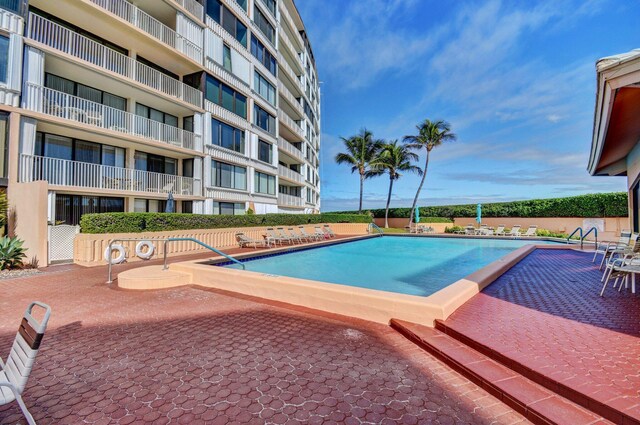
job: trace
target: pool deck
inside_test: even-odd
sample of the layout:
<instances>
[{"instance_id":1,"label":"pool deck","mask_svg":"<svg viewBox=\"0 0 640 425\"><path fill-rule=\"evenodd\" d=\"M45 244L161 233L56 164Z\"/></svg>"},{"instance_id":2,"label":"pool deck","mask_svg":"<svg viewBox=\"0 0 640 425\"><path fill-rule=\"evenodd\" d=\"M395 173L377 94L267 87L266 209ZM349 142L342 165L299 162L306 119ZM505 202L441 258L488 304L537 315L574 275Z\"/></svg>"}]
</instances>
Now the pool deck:
<instances>
[{"instance_id":1,"label":"pool deck","mask_svg":"<svg viewBox=\"0 0 640 425\"><path fill-rule=\"evenodd\" d=\"M387 326L286 306L194 287L184 287L151 291L125 291L106 285L106 267L57 266L37 276L0 280L0 355L6 357L26 305L35 298L52 305L52 317L23 397L38 424L223 423L346 423L437 423L506 424L527 423L525 418L481 388L420 349ZM0 406L0 424L25 423L15 403ZM137 263L118 266L117 272L141 265Z\"/></svg>"},{"instance_id":2,"label":"pool deck","mask_svg":"<svg viewBox=\"0 0 640 425\"><path fill-rule=\"evenodd\" d=\"M417 339L435 349L471 374L483 374L473 366L478 364L478 352L485 357L485 364L506 366L496 383L496 377L486 382L486 387L501 392L505 400L522 390L511 385L529 379L545 388L529 392L522 407L526 412L534 404L548 403L547 408L560 405L566 398L616 423L640 424L640 295L626 290L619 292L609 285L603 299L599 296L602 272L591 261L593 254L569 250L540 249L535 251L459 308L447 319L436 324L436 329L421 329L407 325ZM569 423L589 423L590 418L574 408L576 414ZM443 340L444 335L454 340Z\"/></svg>"}]
</instances>

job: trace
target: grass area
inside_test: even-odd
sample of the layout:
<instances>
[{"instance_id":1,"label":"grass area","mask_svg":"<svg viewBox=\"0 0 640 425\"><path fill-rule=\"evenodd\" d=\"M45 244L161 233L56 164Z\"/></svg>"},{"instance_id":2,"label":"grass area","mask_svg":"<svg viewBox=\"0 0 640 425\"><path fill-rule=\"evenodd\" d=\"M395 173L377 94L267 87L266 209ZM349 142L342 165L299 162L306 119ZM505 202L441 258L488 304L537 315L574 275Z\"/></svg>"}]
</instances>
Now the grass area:
<instances>
[{"instance_id":1,"label":"grass area","mask_svg":"<svg viewBox=\"0 0 640 425\"><path fill-rule=\"evenodd\" d=\"M386 234L407 233L407 231L403 228L382 228L383 232Z\"/></svg>"}]
</instances>

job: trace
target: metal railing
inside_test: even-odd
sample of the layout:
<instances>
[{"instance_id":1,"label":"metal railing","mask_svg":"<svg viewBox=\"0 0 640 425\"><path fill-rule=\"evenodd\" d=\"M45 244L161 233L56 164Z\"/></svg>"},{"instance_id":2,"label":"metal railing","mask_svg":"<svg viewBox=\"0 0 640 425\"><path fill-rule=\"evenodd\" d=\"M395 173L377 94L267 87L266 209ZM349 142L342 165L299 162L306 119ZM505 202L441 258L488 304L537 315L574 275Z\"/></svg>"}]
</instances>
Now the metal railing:
<instances>
[{"instance_id":1,"label":"metal railing","mask_svg":"<svg viewBox=\"0 0 640 425\"><path fill-rule=\"evenodd\" d=\"M209 250L219 255L224 257L233 262L240 265L245 271L246 265L233 257L218 250L194 238L169 238L164 240L164 257L163 270L168 270L167 259L167 242L184 241L188 241L193 242L200 245Z\"/></svg>"},{"instance_id":2,"label":"metal railing","mask_svg":"<svg viewBox=\"0 0 640 425\"><path fill-rule=\"evenodd\" d=\"M295 121L288 116L281 108L278 112L278 117L279 121L287 126L292 131L303 140L305 139L304 131L300 125Z\"/></svg>"},{"instance_id":3,"label":"metal railing","mask_svg":"<svg viewBox=\"0 0 640 425\"><path fill-rule=\"evenodd\" d=\"M91 126L115 131L149 139L188 149L194 149L195 141L195 134L191 132L115 108L35 84L26 81L23 96L23 107L29 110L73 121Z\"/></svg>"},{"instance_id":4,"label":"metal railing","mask_svg":"<svg viewBox=\"0 0 640 425\"><path fill-rule=\"evenodd\" d=\"M286 179L302 184L304 181L304 176L298 172L295 171L287 167L285 167L279 164L278 167L278 173L280 177L284 177Z\"/></svg>"},{"instance_id":5,"label":"metal railing","mask_svg":"<svg viewBox=\"0 0 640 425\"><path fill-rule=\"evenodd\" d=\"M305 160L304 154L301 150L280 136L278 139L278 148L282 150L288 154L301 162Z\"/></svg>"},{"instance_id":6,"label":"metal railing","mask_svg":"<svg viewBox=\"0 0 640 425\"><path fill-rule=\"evenodd\" d=\"M194 196L194 178L105 165L46 157L25 154L21 154L19 177L20 182L46 181L51 185L138 192L165 194L171 193L189 196Z\"/></svg>"},{"instance_id":7,"label":"metal railing","mask_svg":"<svg viewBox=\"0 0 640 425\"><path fill-rule=\"evenodd\" d=\"M163 242L163 270L168 270L167 257L167 243L177 241L189 241L194 242L212 251L217 254L226 258L229 260L242 266L243 270L246 270L246 265L233 257L218 250L194 238L168 238L164 239L144 238L119 238L117 239L113 239L109 241L107 254L108 268L108 277L107 284L113 284L112 273L112 249L114 243L127 242L139 242L143 241L156 242Z\"/></svg>"},{"instance_id":8,"label":"metal railing","mask_svg":"<svg viewBox=\"0 0 640 425\"><path fill-rule=\"evenodd\" d=\"M577 233L579 233L579 237L580 249L583 249L584 245L585 238L590 235L588 234L594 233L595 239L595 246L597 247L598 241L597 243L598 237L598 231L596 227L591 227L585 234L582 227L577 227L567 238L567 244L569 244L572 237Z\"/></svg>"},{"instance_id":9,"label":"metal railing","mask_svg":"<svg viewBox=\"0 0 640 425\"><path fill-rule=\"evenodd\" d=\"M278 205L284 206L303 207L304 205L304 200L300 196L296 196L292 195L279 193L278 196Z\"/></svg>"},{"instance_id":10,"label":"metal railing","mask_svg":"<svg viewBox=\"0 0 640 425\"><path fill-rule=\"evenodd\" d=\"M203 95L201 91L187 85L180 81L141 63L130 57L114 50L34 13L30 13L27 37L33 40L107 70L131 79L141 84L159 91L165 94L182 100L198 107L202 107Z\"/></svg>"},{"instance_id":11,"label":"metal railing","mask_svg":"<svg viewBox=\"0 0 640 425\"><path fill-rule=\"evenodd\" d=\"M194 0L172 0L193 15L202 20L204 16L204 8L201 4Z\"/></svg>"},{"instance_id":12,"label":"metal railing","mask_svg":"<svg viewBox=\"0 0 640 425\"><path fill-rule=\"evenodd\" d=\"M367 230L367 233L373 233L373 230L376 230L378 234L384 234L384 231L378 226L374 223L369 223Z\"/></svg>"}]
</instances>

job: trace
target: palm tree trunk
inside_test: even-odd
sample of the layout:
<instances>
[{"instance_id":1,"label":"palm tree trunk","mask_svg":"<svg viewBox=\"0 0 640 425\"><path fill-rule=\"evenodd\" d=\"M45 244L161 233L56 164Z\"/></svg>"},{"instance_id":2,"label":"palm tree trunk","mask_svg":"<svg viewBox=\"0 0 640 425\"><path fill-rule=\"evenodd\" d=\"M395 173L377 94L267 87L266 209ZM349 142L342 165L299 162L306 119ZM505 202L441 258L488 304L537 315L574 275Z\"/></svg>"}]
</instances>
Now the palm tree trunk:
<instances>
[{"instance_id":1,"label":"palm tree trunk","mask_svg":"<svg viewBox=\"0 0 640 425\"><path fill-rule=\"evenodd\" d=\"M423 186L426 178L428 166L429 162L430 150L427 150L426 160L424 170L421 181L417 190L410 212L410 219L409 223L410 227L411 225L414 221L414 213L417 202Z\"/></svg>"},{"instance_id":2,"label":"palm tree trunk","mask_svg":"<svg viewBox=\"0 0 640 425\"><path fill-rule=\"evenodd\" d=\"M388 196L386 204L385 217L385 228L388 228L388 215L390 203L390 199L392 194L393 183L394 181L393 177L390 177L390 183L389 187Z\"/></svg>"},{"instance_id":3,"label":"palm tree trunk","mask_svg":"<svg viewBox=\"0 0 640 425\"><path fill-rule=\"evenodd\" d=\"M362 172L360 175L360 189L359 204L359 208L358 213L361 214L362 212L363 193L364 175Z\"/></svg>"}]
</instances>

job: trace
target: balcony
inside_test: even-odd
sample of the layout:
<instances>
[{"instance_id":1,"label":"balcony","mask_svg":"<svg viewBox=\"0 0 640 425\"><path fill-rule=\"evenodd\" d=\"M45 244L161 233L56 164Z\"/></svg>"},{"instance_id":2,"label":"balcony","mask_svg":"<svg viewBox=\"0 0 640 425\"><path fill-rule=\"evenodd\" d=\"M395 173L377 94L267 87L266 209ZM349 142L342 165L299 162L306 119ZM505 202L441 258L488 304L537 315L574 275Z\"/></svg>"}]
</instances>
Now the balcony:
<instances>
[{"instance_id":1,"label":"balcony","mask_svg":"<svg viewBox=\"0 0 640 425\"><path fill-rule=\"evenodd\" d=\"M22 154L20 161L19 182L29 182L42 180L47 181L50 185L109 190L124 192L137 192L161 194L171 194L186 196L200 196L199 190L194 190L194 182L193 178L111 166L30 155Z\"/></svg>"},{"instance_id":2,"label":"balcony","mask_svg":"<svg viewBox=\"0 0 640 425\"><path fill-rule=\"evenodd\" d=\"M106 10L124 20L168 46L182 53L196 62L202 65L203 54L202 47L192 42L176 32L153 17L126 0L88 0L92 3Z\"/></svg>"},{"instance_id":3,"label":"balcony","mask_svg":"<svg viewBox=\"0 0 640 425\"><path fill-rule=\"evenodd\" d=\"M304 207L304 200L300 197L286 194L278 193L278 205L288 207Z\"/></svg>"},{"instance_id":4,"label":"balcony","mask_svg":"<svg viewBox=\"0 0 640 425\"><path fill-rule=\"evenodd\" d=\"M247 191L243 191L223 188L217 187L208 187L205 191L205 197L217 200L243 202L251 201L251 196Z\"/></svg>"},{"instance_id":5,"label":"balcony","mask_svg":"<svg viewBox=\"0 0 640 425\"><path fill-rule=\"evenodd\" d=\"M299 173L289 168L279 165L278 168L278 173L280 177L293 182L300 184L304 184L304 177Z\"/></svg>"},{"instance_id":6,"label":"balcony","mask_svg":"<svg viewBox=\"0 0 640 425\"><path fill-rule=\"evenodd\" d=\"M285 125L288 128L295 134L300 137L301 141L305 139L304 132L298 123L292 119L285 113L281 109L278 112L278 118L280 123Z\"/></svg>"},{"instance_id":7,"label":"balcony","mask_svg":"<svg viewBox=\"0 0 640 425\"><path fill-rule=\"evenodd\" d=\"M279 51L278 56L278 64L280 71L284 70L286 75L288 76L292 83L296 86L300 93L304 94L305 90L297 74L291 67L288 63L285 57Z\"/></svg>"},{"instance_id":8,"label":"balcony","mask_svg":"<svg viewBox=\"0 0 640 425\"><path fill-rule=\"evenodd\" d=\"M278 137L278 148L294 158L302 163L304 160L304 155L302 151L281 137Z\"/></svg>"},{"instance_id":9,"label":"balcony","mask_svg":"<svg viewBox=\"0 0 640 425\"><path fill-rule=\"evenodd\" d=\"M191 14L196 17L202 22L204 18L204 8L201 4L194 0L172 0L177 4L186 10Z\"/></svg>"},{"instance_id":10,"label":"balcony","mask_svg":"<svg viewBox=\"0 0 640 425\"><path fill-rule=\"evenodd\" d=\"M29 16L29 21L27 37L37 42L87 62L135 81L143 85L158 91L168 96L177 98L201 109L203 96L202 92L141 63L130 57L120 53L36 14L32 13Z\"/></svg>"},{"instance_id":11,"label":"balcony","mask_svg":"<svg viewBox=\"0 0 640 425\"><path fill-rule=\"evenodd\" d=\"M299 100L295 98L288 88L280 81L278 81L278 91L281 96L291 105L301 118L305 116L303 108Z\"/></svg>"},{"instance_id":12,"label":"balcony","mask_svg":"<svg viewBox=\"0 0 640 425\"><path fill-rule=\"evenodd\" d=\"M134 114L110 107L75 96L27 82L24 87L22 103L25 109L79 123L88 126L114 131L133 136L160 142L176 147L194 150L196 137L194 133L187 131L139 116Z\"/></svg>"},{"instance_id":13,"label":"balcony","mask_svg":"<svg viewBox=\"0 0 640 425\"><path fill-rule=\"evenodd\" d=\"M304 43L293 20L288 11L284 2L280 2L281 7L280 8L280 13L281 17L280 22L281 27L283 23L283 18L291 28L294 35L295 40L300 48L300 49L304 49L305 47ZM281 28L281 32L285 30Z\"/></svg>"}]
</instances>

